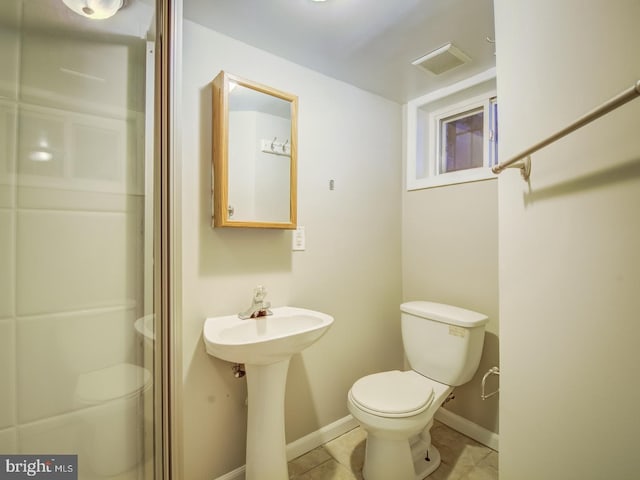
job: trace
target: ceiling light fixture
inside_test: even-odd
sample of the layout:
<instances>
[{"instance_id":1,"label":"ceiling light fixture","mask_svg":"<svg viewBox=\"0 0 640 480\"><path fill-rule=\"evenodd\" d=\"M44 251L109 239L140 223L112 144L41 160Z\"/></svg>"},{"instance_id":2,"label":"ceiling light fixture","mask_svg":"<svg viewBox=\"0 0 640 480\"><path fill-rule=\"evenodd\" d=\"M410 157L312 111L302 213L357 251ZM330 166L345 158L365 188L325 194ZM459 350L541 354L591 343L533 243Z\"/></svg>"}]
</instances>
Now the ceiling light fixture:
<instances>
[{"instance_id":1,"label":"ceiling light fixture","mask_svg":"<svg viewBox=\"0 0 640 480\"><path fill-rule=\"evenodd\" d=\"M111 17L124 5L124 0L62 0L65 5L76 13L85 17L92 19L105 19Z\"/></svg>"}]
</instances>

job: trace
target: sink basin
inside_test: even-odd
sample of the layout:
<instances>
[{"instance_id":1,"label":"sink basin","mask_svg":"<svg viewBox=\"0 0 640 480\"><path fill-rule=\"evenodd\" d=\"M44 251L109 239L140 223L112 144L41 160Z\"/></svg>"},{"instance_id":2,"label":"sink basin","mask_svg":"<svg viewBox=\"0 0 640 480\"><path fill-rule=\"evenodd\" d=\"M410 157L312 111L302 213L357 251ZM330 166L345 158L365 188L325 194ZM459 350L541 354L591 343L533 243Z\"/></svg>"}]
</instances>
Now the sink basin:
<instances>
[{"instance_id":1,"label":"sink basin","mask_svg":"<svg viewBox=\"0 0 640 480\"><path fill-rule=\"evenodd\" d=\"M241 319L236 315L207 318L204 327L204 339L207 352L212 356L232 362L257 365L265 365L288 359L292 355L301 351L319 339L327 330L333 322L333 317L323 313L301 308L284 306L271 309L273 315L249 319Z\"/></svg>"},{"instance_id":2,"label":"sink basin","mask_svg":"<svg viewBox=\"0 0 640 480\"><path fill-rule=\"evenodd\" d=\"M314 343L326 332L333 322L333 317L323 313L301 308L284 306L271 309L272 315L257 318L241 319L236 315L207 318L204 325L203 334L207 352L211 355L227 361L245 364L248 394L247 438L245 480L288 480L284 420L284 399L287 371L291 356Z\"/></svg>"}]
</instances>

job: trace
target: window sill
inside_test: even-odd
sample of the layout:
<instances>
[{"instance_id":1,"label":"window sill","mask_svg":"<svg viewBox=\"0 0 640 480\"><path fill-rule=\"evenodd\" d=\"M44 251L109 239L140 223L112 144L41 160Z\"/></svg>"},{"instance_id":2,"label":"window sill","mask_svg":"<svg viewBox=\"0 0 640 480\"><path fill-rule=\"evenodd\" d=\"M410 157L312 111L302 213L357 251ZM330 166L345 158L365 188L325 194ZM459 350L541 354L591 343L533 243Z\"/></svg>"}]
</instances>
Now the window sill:
<instances>
[{"instance_id":1,"label":"window sill","mask_svg":"<svg viewBox=\"0 0 640 480\"><path fill-rule=\"evenodd\" d=\"M407 186L407 191L422 189L439 187L486 180L497 179L497 175L492 172L490 167L484 167L475 169L446 173L435 176L415 179Z\"/></svg>"}]
</instances>

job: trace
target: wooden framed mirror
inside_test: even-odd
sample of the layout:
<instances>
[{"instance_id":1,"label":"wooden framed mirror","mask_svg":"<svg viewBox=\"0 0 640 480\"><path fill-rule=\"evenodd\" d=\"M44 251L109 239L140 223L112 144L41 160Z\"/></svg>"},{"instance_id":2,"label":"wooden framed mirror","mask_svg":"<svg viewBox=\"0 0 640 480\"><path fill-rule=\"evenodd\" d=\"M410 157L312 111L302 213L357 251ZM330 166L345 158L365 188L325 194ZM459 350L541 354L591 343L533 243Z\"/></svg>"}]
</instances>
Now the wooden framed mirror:
<instances>
[{"instance_id":1,"label":"wooden framed mirror","mask_svg":"<svg viewBox=\"0 0 640 480\"><path fill-rule=\"evenodd\" d=\"M221 71L213 81L213 226L286 229L295 229L297 224L297 96Z\"/></svg>"}]
</instances>

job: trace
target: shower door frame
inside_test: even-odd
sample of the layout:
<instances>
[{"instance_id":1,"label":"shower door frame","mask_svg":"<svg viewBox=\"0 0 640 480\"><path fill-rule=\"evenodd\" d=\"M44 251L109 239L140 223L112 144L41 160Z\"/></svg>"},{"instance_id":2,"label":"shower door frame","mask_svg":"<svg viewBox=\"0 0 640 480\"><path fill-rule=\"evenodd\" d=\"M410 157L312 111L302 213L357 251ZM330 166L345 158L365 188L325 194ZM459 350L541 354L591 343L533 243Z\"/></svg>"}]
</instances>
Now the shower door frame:
<instances>
[{"instance_id":1,"label":"shower door frame","mask_svg":"<svg viewBox=\"0 0 640 480\"><path fill-rule=\"evenodd\" d=\"M180 62L182 11L182 0L156 0L156 28L157 34L155 57L155 123L154 134L155 158L154 181L155 185L154 238L154 310L156 314L156 330L159 334L159 352L154 356L155 388L154 404L155 408L154 416L156 428L155 441L155 480L179 480L181 472L181 390L178 386L181 365L179 358L181 336L179 326L175 319L179 310L179 278L177 265L179 265L179 236L175 224L178 202L175 193L180 191L174 183L180 175L174 175L179 146L179 129L175 126L179 118L180 81L181 73Z\"/></svg>"}]
</instances>

